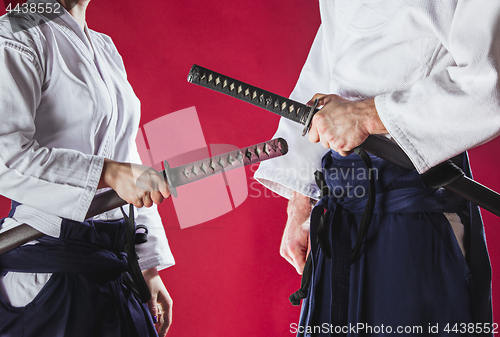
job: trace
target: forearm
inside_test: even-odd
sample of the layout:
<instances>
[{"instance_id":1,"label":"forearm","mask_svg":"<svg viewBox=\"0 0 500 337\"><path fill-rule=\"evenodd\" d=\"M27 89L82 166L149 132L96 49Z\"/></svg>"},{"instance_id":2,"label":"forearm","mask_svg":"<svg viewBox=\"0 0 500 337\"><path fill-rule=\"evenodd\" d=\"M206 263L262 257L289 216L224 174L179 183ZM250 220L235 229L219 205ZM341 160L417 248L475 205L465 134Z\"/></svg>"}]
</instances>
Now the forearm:
<instances>
[{"instance_id":1,"label":"forearm","mask_svg":"<svg viewBox=\"0 0 500 337\"><path fill-rule=\"evenodd\" d=\"M496 1L459 1L460 5L449 12L450 18L437 21L433 28L439 39L436 44L441 53L429 63L429 76L421 79L409 86L378 96L375 101L381 118L391 135L406 152L421 174L431 167L466 150L490 140L500 134L500 108L499 73L500 51L497 47L500 36L498 21L500 14L500 3ZM446 65L438 61L449 60Z\"/></svg>"},{"instance_id":2,"label":"forearm","mask_svg":"<svg viewBox=\"0 0 500 337\"><path fill-rule=\"evenodd\" d=\"M148 242L136 246L136 250L139 257L139 265L142 270L148 269L154 267L160 270L167 268L175 264L175 260L171 252L162 221L162 220L155 205L150 208L146 208L144 207L136 210L137 217L135 222L138 224L144 224L148 229Z\"/></svg>"},{"instance_id":3,"label":"forearm","mask_svg":"<svg viewBox=\"0 0 500 337\"><path fill-rule=\"evenodd\" d=\"M290 198L288 203L287 210L288 219L287 224L293 219L299 222L305 222L309 217L311 213L313 206L316 202L315 200L303 194L296 191L293 191Z\"/></svg>"},{"instance_id":4,"label":"forearm","mask_svg":"<svg viewBox=\"0 0 500 337\"><path fill-rule=\"evenodd\" d=\"M79 221L83 221L96 191L103 164L102 157L86 155L77 151L62 149L41 149L19 153L16 160L9 160L8 156L12 155L4 148L0 157L0 193L6 197L44 212L63 218ZM14 151L15 147L10 147L10 151Z\"/></svg>"}]
</instances>

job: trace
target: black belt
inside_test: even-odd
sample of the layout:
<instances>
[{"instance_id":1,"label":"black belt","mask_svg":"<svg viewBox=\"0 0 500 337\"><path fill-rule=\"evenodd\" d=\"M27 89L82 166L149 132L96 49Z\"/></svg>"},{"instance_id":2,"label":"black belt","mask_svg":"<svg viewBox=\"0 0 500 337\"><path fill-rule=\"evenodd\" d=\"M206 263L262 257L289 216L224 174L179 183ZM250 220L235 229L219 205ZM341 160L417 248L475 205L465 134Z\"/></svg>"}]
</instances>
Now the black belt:
<instances>
[{"instance_id":1,"label":"black belt","mask_svg":"<svg viewBox=\"0 0 500 337\"><path fill-rule=\"evenodd\" d=\"M124 248L124 250L127 255L127 271L122 274L123 282L142 303L147 303L151 297L151 294L148 286L146 283L138 263L139 258L135 250L135 244L143 243L148 240L144 238L147 234L147 231L146 227L139 225L138 228L142 227L142 228L146 229L146 232L136 235L136 228L134 220L134 208L131 203L129 206L129 213L128 217L122 209L121 209L126 222L126 242Z\"/></svg>"}]
</instances>

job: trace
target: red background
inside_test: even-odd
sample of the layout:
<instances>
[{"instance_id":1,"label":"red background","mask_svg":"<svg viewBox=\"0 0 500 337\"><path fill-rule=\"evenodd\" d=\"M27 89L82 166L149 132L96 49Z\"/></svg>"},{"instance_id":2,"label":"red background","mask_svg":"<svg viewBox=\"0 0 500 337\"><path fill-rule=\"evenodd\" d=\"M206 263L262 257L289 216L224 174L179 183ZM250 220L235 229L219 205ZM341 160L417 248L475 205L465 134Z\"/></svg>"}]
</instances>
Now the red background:
<instances>
[{"instance_id":1,"label":"red background","mask_svg":"<svg viewBox=\"0 0 500 337\"><path fill-rule=\"evenodd\" d=\"M142 124L146 123L166 114L195 105L208 144L232 144L242 147L270 139L278 125L278 117L260 109L188 83L186 78L192 64L197 64L282 95L288 95L293 88L320 22L317 2L301 0L257 0L179 1L167 0L154 2L94 0L90 4L87 21L90 28L110 35L124 58L130 81L142 102ZM251 197L255 192L239 207L226 215L194 227L181 230L170 199L159 206L177 265L160 273L174 300L174 319L169 335L178 337L211 336L291 336L290 324L297 321L300 309L290 306L287 297L299 287L300 278L292 267L279 256L279 246L286 217L286 201L269 193L259 186L260 198ZM470 151L473 171L477 180L500 192L500 159L494 155L499 139ZM500 238L500 220L488 212L483 212L495 280L500 268L500 250L495 244ZM9 207L8 200L0 199L0 216L6 215ZM500 287L493 287L494 303L500 303ZM193 212L197 203L204 200L193 200ZM250 167L247 172L250 178L253 171ZM249 177L250 184L256 185Z\"/></svg>"}]
</instances>

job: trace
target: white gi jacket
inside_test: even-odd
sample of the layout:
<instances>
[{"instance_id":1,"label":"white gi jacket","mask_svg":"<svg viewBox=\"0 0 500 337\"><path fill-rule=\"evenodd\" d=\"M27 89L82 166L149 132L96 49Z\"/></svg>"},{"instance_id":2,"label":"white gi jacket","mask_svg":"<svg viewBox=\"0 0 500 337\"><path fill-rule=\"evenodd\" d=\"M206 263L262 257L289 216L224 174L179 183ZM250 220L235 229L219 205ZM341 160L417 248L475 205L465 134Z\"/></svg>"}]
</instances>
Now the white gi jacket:
<instances>
[{"instance_id":1,"label":"white gi jacket","mask_svg":"<svg viewBox=\"0 0 500 337\"><path fill-rule=\"evenodd\" d=\"M122 60L110 38L103 34L87 29L83 30L68 12L60 17L25 31L13 33L7 16L0 17L0 194L22 203L17 209L13 218L5 220L2 231L24 222L46 234L58 237L60 231L61 217L82 222L96 191L105 157L122 162L140 163L135 141L140 119L140 103L128 81ZM172 266L174 262L157 208L153 207L137 209L136 223L147 225L149 231L148 242L137 247L141 270L156 267L160 269ZM101 220L116 219L123 217L118 209L97 217ZM46 0L55 4L56 0Z\"/></svg>"},{"instance_id":2,"label":"white gi jacket","mask_svg":"<svg viewBox=\"0 0 500 337\"><path fill-rule=\"evenodd\" d=\"M483 0L320 0L321 25L291 98L305 103L316 93L333 93L352 100L359 100L374 97L377 110L383 123L391 136L405 151L420 173L439 163L468 149L493 139L500 133L500 102L498 74L500 62L500 30L498 24L500 16L500 1ZM326 150L320 145L309 143L307 138L300 138L302 126L282 118L275 137L284 137L289 143L289 154L261 164L255 175L256 180L288 199L293 189L318 200L319 191L314 182L313 172L321 168L321 159Z\"/></svg>"}]
</instances>

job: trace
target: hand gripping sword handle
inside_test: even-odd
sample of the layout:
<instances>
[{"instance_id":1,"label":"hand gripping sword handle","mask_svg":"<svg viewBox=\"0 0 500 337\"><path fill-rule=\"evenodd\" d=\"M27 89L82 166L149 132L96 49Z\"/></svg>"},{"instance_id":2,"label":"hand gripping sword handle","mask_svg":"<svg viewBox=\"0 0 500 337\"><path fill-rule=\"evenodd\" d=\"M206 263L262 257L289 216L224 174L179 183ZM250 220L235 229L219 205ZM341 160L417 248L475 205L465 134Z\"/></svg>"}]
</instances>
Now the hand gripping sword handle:
<instances>
[{"instance_id":1,"label":"hand gripping sword handle","mask_svg":"<svg viewBox=\"0 0 500 337\"><path fill-rule=\"evenodd\" d=\"M263 161L269 159L284 155L288 152L288 146L285 140L281 138L277 138L272 140L241 149L233 151L179 167L171 168L165 160L165 171L161 172L167 180L171 193L176 197L176 187L225 171ZM28 242L43 237L44 234L26 224L24 224L0 234L0 254L4 253ZM87 219L127 204L114 190L109 190L95 196L85 217Z\"/></svg>"},{"instance_id":2,"label":"hand gripping sword handle","mask_svg":"<svg viewBox=\"0 0 500 337\"><path fill-rule=\"evenodd\" d=\"M319 110L261 89L194 64L188 76L188 82L217 91L260 107L305 126L304 133L308 131L313 116ZM500 217L500 194L472 180L449 164L443 163L443 167L438 168L441 176L452 177L452 180L440 181L441 186L480 206ZM359 146L372 154L404 169L411 170L415 168L405 152L397 144L382 136L371 135ZM429 176L434 174L435 170L429 169Z\"/></svg>"},{"instance_id":3,"label":"hand gripping sword handle","mask_svg":"<svg viewBox=\"0 0 500 337\"><path fill-rule=\"evenodd\" d=\"M205 178L211 175L270 159L284 155L288 152L288 146L286 141L281 138L277 138L271 140L247 147L177 167L171 168L166 160L164 166L165 170L161 172L167 181L169 189L173 196L177 197L177 187ZM127 204L114 190L109 190L94 197L87 214L86 219Z\"/></svg>"}]
</instances>

